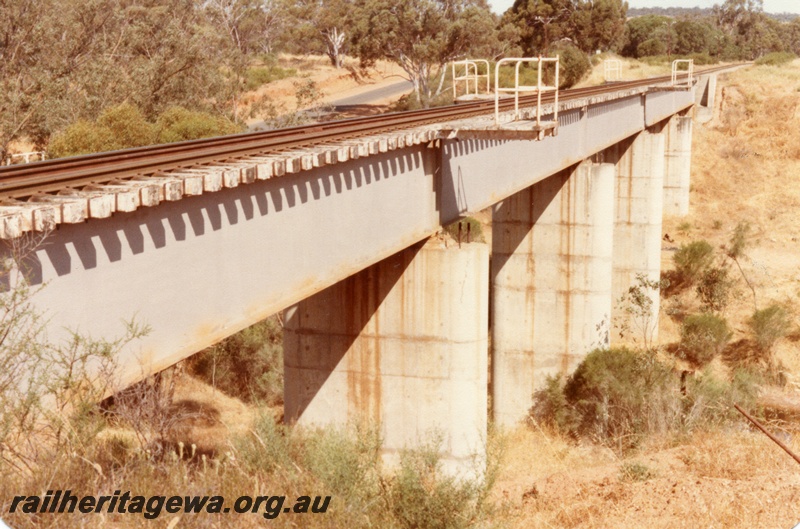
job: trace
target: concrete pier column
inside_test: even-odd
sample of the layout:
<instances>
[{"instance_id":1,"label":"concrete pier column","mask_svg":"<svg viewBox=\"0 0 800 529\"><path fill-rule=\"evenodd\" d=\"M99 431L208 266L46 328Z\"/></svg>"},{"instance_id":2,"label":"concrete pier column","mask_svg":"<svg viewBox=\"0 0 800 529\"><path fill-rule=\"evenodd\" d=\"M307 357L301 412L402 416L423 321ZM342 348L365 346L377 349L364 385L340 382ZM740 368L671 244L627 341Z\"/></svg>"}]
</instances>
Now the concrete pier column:
<instances>
[{"instance_id":1,"label":"concrete pier column","mask_svg":"<svg viewBox=\"0 0 800 529\"><path fill-rule=\"evenodd\" d=\"M439 436L445 467L451 473L474 470L474 456L482 458L487 434L488 378L488 298L489 254L486 244L463 244L461 249L432 240L414 245L305 300L284 312L285 420L306 426L345 425L363 421L380 427L385 458L391 462L403 448L411 448Z\"/></svg>"},{"instance_id":2,"label":"concrete pier column","mask_svg":"<svg viewBox=\"0 0 800 529\"><path fill-rule=\"evenodd\" d=\"M667 216L683 217L689 214L689 204L691 164L692 130L692 119L690 115L685 116L674 115L665 128L666 139L665 156L663 214Z\"/></svg>"},{"instance_id":3,"label":"concrete pier column","mask_svg":"<svg viewBox=\"0 0 800 529\"><path fill-rule=\"evenodd\" d=\"M710 74L708 80L706 92L703 96L701 103L701 106L713 109L714 108L716 92L717 82L717 74Z\"/></svg>"},{"instance_id":4,"label":"concrete pier column","mask_svg":"<svg viewBox=\"0 0 800 529\"><path fill-rule=\"evenodd\" d=\"M717 74L711 74L707 76L707 81L703 84L705 85L703 93L698 96L697 100L698 104L696 110L697 119L699 123L706 123L712 120L715 106L717 83Z\"/></svg>"},{"instance_id":5,"label":"concrete pier column","mask_svg":"<svg viewBox=\"0 0 800 529\"><path fill-rule=\"evenodd\" d=\"M615 330L612 334L612 343L625 343L642 334L641 321L635 320L618 301L631 287L638 284L637 275L642 274L648 281L659 281L661 268L661 240L663 205L665 136L662 124L640 133L603 152L603 161L615 163L616 169L614 211L615 216L613 266L613 298L612 323ZM657 327L660 297L658 290L644 289L652 302L647 334L653 340L657 339ZM622 334L621 329L629 329Z\"/></svg>"},{"instance_id":6,"label":"concrete pier column","mask_svg":"<svg viewBox=\"0 0 800 529\"><path fill-rule=\"evenodd\" d=\"M608 345L611 307L614 165L584 163L550 177L498 203L493 210L492 301L492 390L493 418L499 425L510 426L524 418L530 409L534 391L542 388L547 376L570 372L592 348Z\"/></svg>"}]
</instances>

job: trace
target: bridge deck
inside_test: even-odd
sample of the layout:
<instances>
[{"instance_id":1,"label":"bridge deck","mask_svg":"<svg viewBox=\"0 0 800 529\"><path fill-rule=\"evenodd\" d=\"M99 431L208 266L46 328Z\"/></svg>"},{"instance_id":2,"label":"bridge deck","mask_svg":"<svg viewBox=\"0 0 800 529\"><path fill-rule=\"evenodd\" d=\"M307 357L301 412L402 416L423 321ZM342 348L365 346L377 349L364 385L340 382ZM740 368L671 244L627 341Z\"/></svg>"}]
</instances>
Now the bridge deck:
<instances>
[{"instance_id":1,"label":"bridge deck","mask_svg":"<svg viewBox=\"0 0 800 529\"><path fill-rule=\"evenodd\" d=\"M694 104L693 92L639 92L566 103L559 115L558 135L540 141L450 137L457 123L390 132L247 160L236 160L200 170L179 170L158 175L158 179L118 182L119 189L91 188L42 199L26 227L18 211L4 210L3 230L6 236L60 220L48 238L23 264L33 285L45 285L33 301L49 320L51 338L66 337L68 328L97 338L121 336L123 320L133 319L151 326L152 332L140 342L130 345L124 358L126 381L136 380L149 370L164 368L427 237L466 214L479 211Z\"/></svg>"}]
</instances>

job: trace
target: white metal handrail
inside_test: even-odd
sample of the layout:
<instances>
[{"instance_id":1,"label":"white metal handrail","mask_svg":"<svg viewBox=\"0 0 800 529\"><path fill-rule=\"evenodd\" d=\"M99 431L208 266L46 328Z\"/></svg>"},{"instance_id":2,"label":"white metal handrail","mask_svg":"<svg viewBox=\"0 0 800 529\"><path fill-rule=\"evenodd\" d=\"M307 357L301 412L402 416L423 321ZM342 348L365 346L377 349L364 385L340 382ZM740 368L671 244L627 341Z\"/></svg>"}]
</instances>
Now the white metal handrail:
<instances>
[{"instance_id":1,"label":"white metal handrail","mask_svg":"<svg viewBox=\"0 0 800 529\"><path fill-rule=\"evenodd\" d=\"M621 76L621 62L616 59L605 59L604 62L604 80L607 82L612 82L619 81Z\"/></svg>"},{"instance_id":2,"label":"white metal handrail","mask_svg":"<svg viewBox=\"0 0 800 529\"><path fill-rule=\"evenodd\" d=\"M28 152L8 155L6 162L6 165L12 165L14 159L18 158L22 158L24 163L30 163L32 157L38 157L39 161L42 161L46 159L46 151L31 151L33 152Z\"/></svg>"},{"instance_id":3,"label":"white metal handrail","mask_svg":"<svg viewBox=\"0 0 800 529\"><path fill-rule=\"evenodd\" d=\"M471 94L470 87L470 83L474 82L475 92L476 95L480 93L479 84L480 80L486 78L486 93L490 93L490 68L489 61L477 59L467 59L460 61L451 62L453 83L452 81L454 99L457 95L457 87L459 82L464 82L466 95ZM478 63L485 65L485 74L479 74ZM457 75L457 66L464 66L464 75Z\"/></svg>"},{"instance_id":4,"label":"white metal handrail","mask_svg":"<svg viewBox=\"0 0 800 529\"><path fill-rule=\"evenodd\" d=\"M557 123L558 115L559 58L560 57L546 58L539 57L535 58L503 58L496 63L495 80L495 119L496 125L500 124L499 113L499 99L500 93L513 93L515 98L514 115L514 120L518 120L520 116L519 111L519 94L523 92L537 92L536 126L541 126L541 98L543 92L555 92L554 113L554 122ZM519 86L519 70L522 63L537 63L537 84L533 86ZM500 87L499 81L501 64L515 63L515 80L514 87ZM543 68L544 64L553 64L555 69L555 81L553 86L543 84Z\"/></svg>"},{"instance_id":5,"label":"white metal handrail","mask_svg":"<svg viewBox=\"0 0 800 529\"><path fill-rule=\"evenodd\" d=\"M680 59L678 60L674 60L672 64L672 78L671 82L672 86L684 86L683 84L678 82L679 72L686 72L687 78L685 86L691 87L693 83L693 59ZM686 70L679 70L679 66L686 63Z\"/></svg>"}]
</instances>

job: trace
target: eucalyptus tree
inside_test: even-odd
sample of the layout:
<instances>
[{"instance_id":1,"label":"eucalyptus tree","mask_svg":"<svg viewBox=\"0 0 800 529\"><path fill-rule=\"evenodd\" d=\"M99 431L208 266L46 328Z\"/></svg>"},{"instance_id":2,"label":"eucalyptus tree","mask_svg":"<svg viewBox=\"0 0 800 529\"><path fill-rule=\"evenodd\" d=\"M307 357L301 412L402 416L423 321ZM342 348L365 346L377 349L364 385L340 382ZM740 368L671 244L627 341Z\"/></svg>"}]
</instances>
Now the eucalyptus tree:
<instances>
[{"instance_id":1,"label":"eucalyptus tree","mask_svg":"<svg viewBox=\"0 0 800 529\"><path fill-rule=\"evenodd\" d=\"M598 50L618 49L623 43L624 27L628 5L622 0L516 0L510 9L504 14L504 19L516 25L520 31L520 43L526 54L534 55L547 53L548 49L556 42L567 39L586 53Z\"/></svg>"},{"instance_id":2,"label":"eucalyptus tree","mask_svg":"<svg viewBox=\"0 0 800 529\"><path fill-rule=\"evenodd\" d=\"M296 40L294 45L300 45L305 52L312 52L325 53L335 68L341 68L343 64L343 59L349 53L351 28L356 22L356 18L363 13L356 0L284 0L285 4L295 26L291 31Z\"/></svg>"},{"instance_id":3,"label":"eucalyptus tree","mask_svg":"<svg viewBox=\"0 0 800 529\"><path fill-rule=\"evenodd\" d=\"M42 147L53 132L81 119L93 120L106 108L128 102L141 109L150 120L169 106L180 105L192 108L222 108L226 103L224 83L219 66L220 35L209 23L194 0L0 0L0 156L4 156L12 140L25 138Z\"/></svg>"},{"instance_id":4,"label":"eucalyptus tree","mask_svg":"<svg viewBox=\"0 0 800 529\"><path fill-rule=\"evenodd\" d=\"M379 59L388 59L400 65L414 89L421 103L426 107L443 90L447 63L470 55L484 57L489 56L504 45L499 41L498 20L490 11L486 0L363 0L360 4L360 13L353 28L352 40L362 64L367 65Z\"/></svg>"}]
</instances>

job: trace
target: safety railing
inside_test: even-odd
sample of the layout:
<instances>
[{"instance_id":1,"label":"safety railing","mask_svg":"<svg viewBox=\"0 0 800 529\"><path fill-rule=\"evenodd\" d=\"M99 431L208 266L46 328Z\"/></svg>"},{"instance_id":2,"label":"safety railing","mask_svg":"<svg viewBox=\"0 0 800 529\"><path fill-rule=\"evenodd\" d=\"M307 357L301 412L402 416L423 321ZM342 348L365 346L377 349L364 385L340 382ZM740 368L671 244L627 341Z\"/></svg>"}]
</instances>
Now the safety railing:
<instances>
[{"instance_id":1,"label":"safety railing","mask_svg":"<svg viewBox=\"0 0 800 529\"><path fill-rule=\"evenodd\" d=\"M28 164L32 161L42 161L46 159L46 153L43 151L35 151L31 152L28 152L8 155L6 159L6 165L11 165L15 163L14 160L22 159L22 163Z\"/></svg>"},{"instance_id":2,"label":"safety railing","mask_svg":"<svg viewBox=\"0 0 800 529\"><path fill-rule=\"evenodd\" d=\"M457 89L459 84L463 82L465 86L465 94L469 95L473 93L477 95L480 91L479 82L485 78L486 82L486 93L490 93L490 68L489 61L477 59L467 60L451 62L452 74L453 97L457 97ZM480 73L479 65L485 65L485 74ZM470 89L470 83L474 83L474 93ZM460 73L459 67L463 67L463 74Z\"/></svg>"},{"instance_id":3,"label":"safety railing","mask_svg":"<svg viewBox=\"0 0 800 529\"><path fill-rule=\"evenodd\" d=\"M671 85L676 87L681 86L686 86L691 87L693 83L693 59L680 59L678 60L674 60L672 64L672 74ZM686 80L680 79L686 74Z\"/></svg>"},{"instance_id":4,"label":"safety railing","mask_svg":"<svg viewBox=\"0 0 800 529\"><path fill-rule=\"evenodd\" d=\"M616 59L608 59L604 61L604 78L605 82L616 82L620 80L621 76L621 62Z\"/></svg>"},{"instance_id":5,"label":"safety railing","mask_svg":"<svg viewBox=\"0 0 800 529\"><path fill-rule=\"evenodd\" d=\"M541 104L542 94L546 92L555 92L553 122L548 123L554 127L558 120L558 97L559 75L559 56L552 58L505 58L498 61L495 68L495 122L499 127L500 123L499 98L501 93L513 93L515 101L513 121L520 120L519 103L519 93L537 93L536 124L537 129L542 128L541 113ZM520 73L520 66L525 63L535 63L537 67L537 85L520 85L519 81ZM503 64L515 63L514 87L500 87L500 69ZM552 65L555 71L553 75L554 85L544 84L544 65Z\"/></svg>"}]
</instances>

